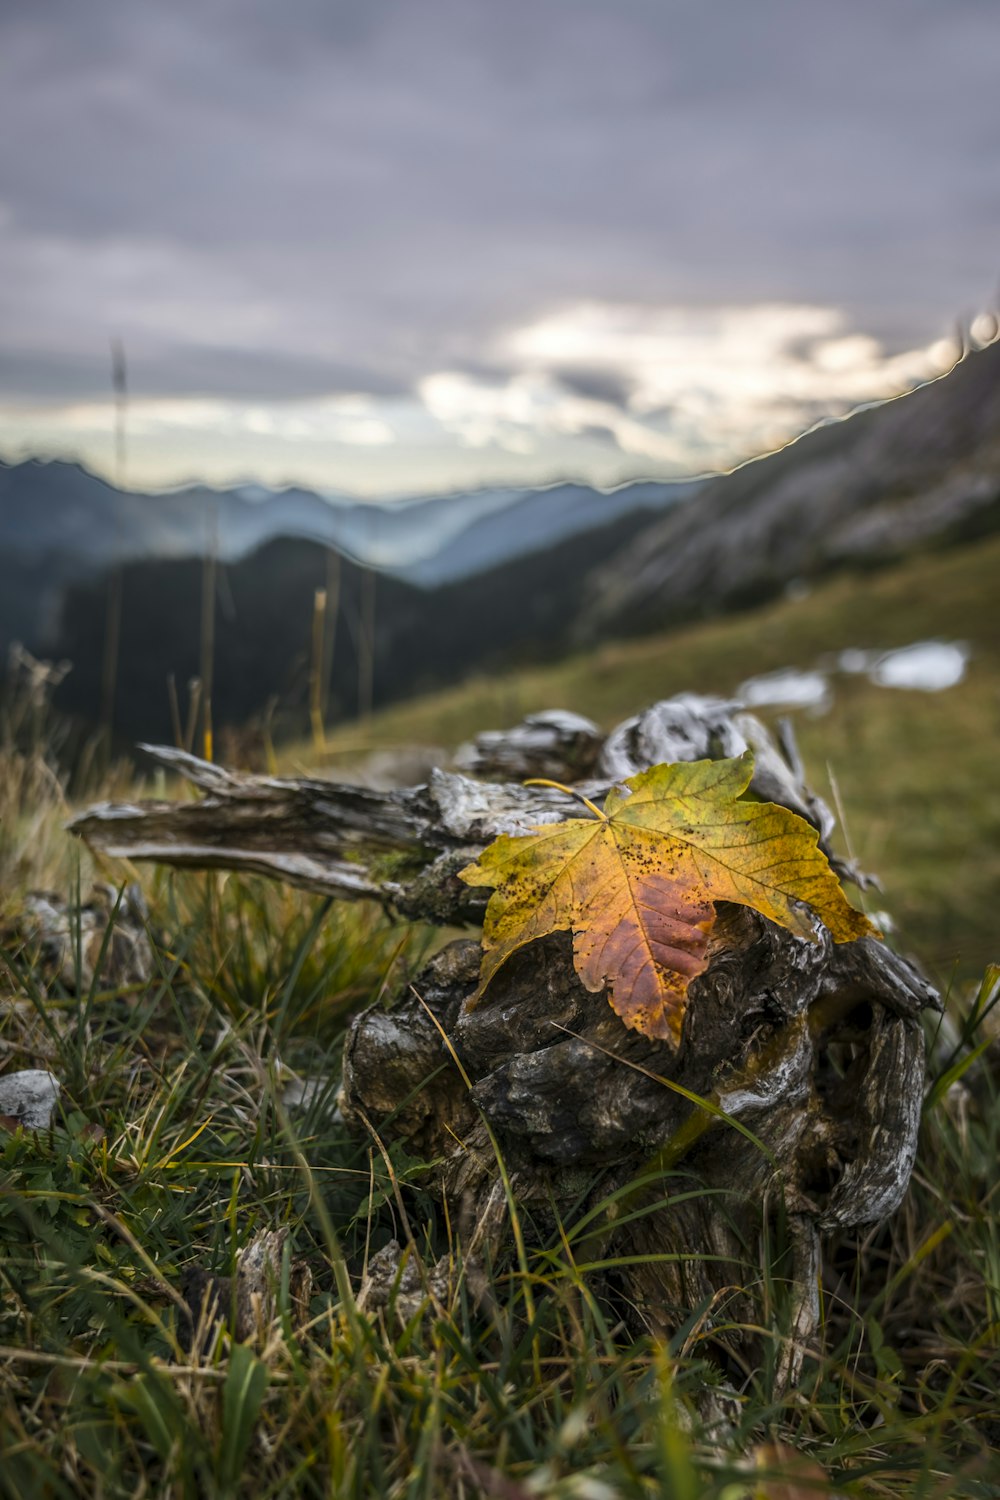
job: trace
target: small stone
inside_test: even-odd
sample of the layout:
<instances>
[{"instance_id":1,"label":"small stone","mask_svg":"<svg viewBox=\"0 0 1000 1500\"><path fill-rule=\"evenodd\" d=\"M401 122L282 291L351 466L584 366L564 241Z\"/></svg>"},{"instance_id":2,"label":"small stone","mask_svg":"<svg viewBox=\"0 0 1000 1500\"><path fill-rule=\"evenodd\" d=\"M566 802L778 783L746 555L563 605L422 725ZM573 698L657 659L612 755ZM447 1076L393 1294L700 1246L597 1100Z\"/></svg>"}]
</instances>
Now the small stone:
<instances>
[{"instance_id":1,"label":"small stone","mask_svg":"<svg viewBox=\"0 0 1000 1500\"><path fill-rule=\"evenodd\" d=\"M415 1250L405 1251L394 1238L371 1256L357 1298L359 1311L372 1312L392 1306L399 1324L404 1327L419 1314L432 1308L434 1301L445 1304L449 1297L449 1259L443 1256L432 1268L421 1263Z\"/></svg>"},{"instance_id":2,"label":"small stone","mask_svg":"<svg viewBox=\"0 0 1000 1500\"><path fill-rule=\"evenodd\" d=\"M154 969L148 911L141 889L133 883L120 893L111 885L97 884L79 908L53 892L32 892L26 897L17 924L20 938L36 948L47 983L57 982L72 993L85 992L95 985L112 990L150 984Z\"/></svg>"},{"instance_id":3,"label":"small stone","mask_svg":"<svg viewBox=\"0 0 1000 1500\"><path fill-rule=\"evenodd\" d=\"M320 1114L332 1120L338 1120L339 1114L336 1103L336 1094L328 1077L291 1077L282 1090L281 1101L286 1109L294 1111L308 1112L318 1105Z\"/></svg>"},{"instance_id":4,"label":"small stone","mask_svg":"<svg viewBox=\"0 0 1000 1500\"><path fill-rule=\"evenodd\" d=\"M39 1130L48 1128L61 1088L59 1081L53 1074L45 1070L30 1069L16 1072L0 1078L0 1114L16 1118L26 1129Z\"/></svg>"}]
</instances>

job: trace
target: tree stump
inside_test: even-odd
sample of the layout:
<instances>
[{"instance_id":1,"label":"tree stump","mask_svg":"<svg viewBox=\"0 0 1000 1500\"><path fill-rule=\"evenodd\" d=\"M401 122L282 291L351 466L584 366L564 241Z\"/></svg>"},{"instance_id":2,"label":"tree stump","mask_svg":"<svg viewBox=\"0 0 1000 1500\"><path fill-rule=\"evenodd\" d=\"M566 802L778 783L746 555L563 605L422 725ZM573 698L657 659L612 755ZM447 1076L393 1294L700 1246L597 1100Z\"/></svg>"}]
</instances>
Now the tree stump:
<instances>
[{"instance_id":1,"label":"tree stump","mask_svg":"<svg viewBox=\"0 0 1000 1500\"><path fill-rule=\"evenodd\" d=\"M603 997L584 990L573 969L570 935L555 935L518 952L496 975L476 1010L466 1008L478 979L481 945L473 938L448 943L393 1005L372 1007L354 1019L345 1045L342 1105L346 1118L436 1163L434 1190L448 1201L469 1253L503 1244L509 1213L498 1150L516 1201L539 1235L551 1234L557 1217L598 1204L581 1249L585 1263L615 1261L625 1301L648 1327L665 1334L698 1312L733 1323L754 1321L747 1272L767 1218L784 1214L796 1288L780 1377L793 1380L817 1323L820 1236L888 1216L905 1193L914 1159L924 1079L923 1009L940 1002L910 963L873 938L837 946L822 929L816 943L799 938L746 908L719 904L708 969L692 982L680 1049L629 1032ZM839 872L863 880L831 855L832 816L805 784L789 730L774 741L759 721L719 701L687 695L658 704L604 736L590 722L562 713L535 716L510 733L483 735L458 756L466 773L436 771L425 786L381 793L322 780L237 776L176 751L150 748L158 760L182 772L206 794L199 802L96 807L76 820L72 828L105 853L174 864L254 870L348 899L371 898L406 916L453 924L481 922L487 893L459 882L456 873L495 837L577 814L577 803L560 791L481 779L498 774L559 776L598 803L616 781L654 764L755 752L753 792L807 817Z\"/></svg>"}]
</instances>

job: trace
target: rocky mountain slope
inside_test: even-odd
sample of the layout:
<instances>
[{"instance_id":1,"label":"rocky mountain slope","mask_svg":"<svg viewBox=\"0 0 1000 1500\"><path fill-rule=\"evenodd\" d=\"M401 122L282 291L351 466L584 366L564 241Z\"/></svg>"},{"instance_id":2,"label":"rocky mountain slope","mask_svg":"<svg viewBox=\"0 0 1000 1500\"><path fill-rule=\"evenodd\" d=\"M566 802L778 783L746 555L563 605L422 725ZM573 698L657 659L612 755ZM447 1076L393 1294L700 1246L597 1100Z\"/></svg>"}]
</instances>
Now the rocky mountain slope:
<instances>
[{"instance_id":1,"label":"rocky mountain slope","mask_svg":"<svg viewBox=\"0 0 1000 1500\"><path fill-rule=\"evenodd\" d=\"M1000 528L1000 345L972 353L944 377L894 401L857 412L845 420L818 427L786 447L705 484L695 496L649 526L589 576L577 629L580 640L643 629L753 603L839 566L874 566L931 544L939 544Z\"/></svg>"}]
</instances>

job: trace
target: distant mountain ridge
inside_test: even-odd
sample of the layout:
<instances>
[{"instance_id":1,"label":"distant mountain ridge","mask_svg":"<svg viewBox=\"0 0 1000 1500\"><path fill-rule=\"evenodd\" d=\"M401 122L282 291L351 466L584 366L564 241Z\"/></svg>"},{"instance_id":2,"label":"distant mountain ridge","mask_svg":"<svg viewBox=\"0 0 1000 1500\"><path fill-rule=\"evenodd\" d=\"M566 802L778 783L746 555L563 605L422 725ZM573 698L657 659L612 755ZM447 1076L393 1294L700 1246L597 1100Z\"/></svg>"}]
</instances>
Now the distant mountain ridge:
<instances>
[{"instance_id":1,"label":"distant mountain ridge","mask_svg":"<svg viewBox=\"0 0 1000 1500\"><path fill-rule=\"evenodd\" d=\"M121 491L73 462L31 460L18 464L0 463L0 644L16 637L38 645L49 636L67 585L118 563L200 556L213 549L221 561L236 562L281 536L312 541L424 588L440 587L644 509L652 514L691 493L692 484L631 484L606 492L574 483L535 489L500 489L372 503L295 488L272 491L254 485L218 490L199 484L154 495ZM28 575L34 580L30 591L22 585Z\"/></svg>"},{"instance_id":2,"label":"distant mountain ridge","mask_svg":"<svg viewBox=\"0 0 1000 1500\"><path fill-rule=\"evenodd\" d=\"M597 528L602 528L642 510L655 514L689 498L698 489L700 481L669 483L637 482L607 492L573 483L556 484L543 489L512 492L506 505L485 508L436 553L407 566L389 567L396 575L422 587L433 587L459 580Z\"/></svg>"},{"instance_id":3,"label":"distant mountain ridge","mask_svg":"<svg viewBox=\"0 0 1000 1500\"><path fill-rule=\"evenodd\" d=\"M917 549L1000 529L1000 342L970 354L948 374L905 395L812 430L784 448L706 482L694 497L651 523L589 575L577 631L578 640L600 639L610 633L637 632L725 609L743 607L835 568L886 563Z\"/></svg>"},{"instance_id":4,"label":"distant mountain ridge","mask_svg":"<svg viewBox=\"0 0 1000 1500\"><path fill-rule=\"evenodd\" d=\"M645 523L649 513L638 510L555 544L429 590L388 574L379 577L375 590L374 699L378 706L454 682L472 672L487 673L556 657L566 648L568 630L579 606L581 581L597 559L617 548ZM283 736L306 733L314 594L327 583L327 549L308 539L277 537L239 560L218 567L215 619L213 718L220 733L267 717ZM139 739L167 740L173 735L167 687L171 677L182 700L200 670L203 564L199 558L144 559L122 568L122 615L114 728L122 749ZM73 669L57 691L55 704L85 727L94 723L100 701L107 587L101 573L68 586L51 645L53 655L73 662ZM363 631L365 585L359 565L345 558L340 575L331 658L326 666L331 723L356 716L361 702L358 644Z\"/></svg>"}]
</instances>

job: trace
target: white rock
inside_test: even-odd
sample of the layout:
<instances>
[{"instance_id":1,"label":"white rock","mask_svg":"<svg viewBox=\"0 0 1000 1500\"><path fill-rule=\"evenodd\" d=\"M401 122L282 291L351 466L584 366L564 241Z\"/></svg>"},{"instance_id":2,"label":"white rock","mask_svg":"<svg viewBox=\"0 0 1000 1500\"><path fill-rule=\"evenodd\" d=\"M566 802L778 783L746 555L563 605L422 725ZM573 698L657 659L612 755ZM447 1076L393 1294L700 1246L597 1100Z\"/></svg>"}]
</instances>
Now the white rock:
<instances>
[{"instance_id":1,"label":"white rock","mask_svg":"<svg viewBox=\"0 0 1000 1500\"><path fill-rule=\"evenodd\" d=\"M61 1086L58 1079L47 1070L31 1069L12 1073L0 1078L0 1113L16 1117L26 1129L39 1130L48 1128L59 1095Z\"/></svg>"},{"instance_id":2,"label":"white rock","mask_svg":"<svg viewBox=\"0 0 1000 1500\"><path fill-rule=\"evenodd\" d=\"M293 1077L283 1088L281 1098L286 1109L308 1111L319 1101L326 1101L321 1107L323 1115L333 1118L336 1113L336 1093L332 1086L329 1077Z\"/></svg>"}]
</instances>

